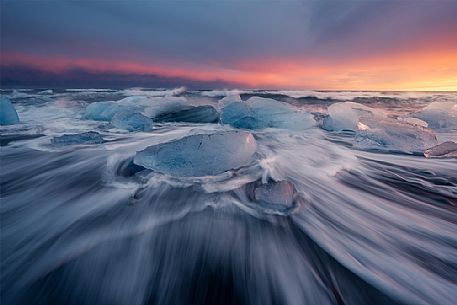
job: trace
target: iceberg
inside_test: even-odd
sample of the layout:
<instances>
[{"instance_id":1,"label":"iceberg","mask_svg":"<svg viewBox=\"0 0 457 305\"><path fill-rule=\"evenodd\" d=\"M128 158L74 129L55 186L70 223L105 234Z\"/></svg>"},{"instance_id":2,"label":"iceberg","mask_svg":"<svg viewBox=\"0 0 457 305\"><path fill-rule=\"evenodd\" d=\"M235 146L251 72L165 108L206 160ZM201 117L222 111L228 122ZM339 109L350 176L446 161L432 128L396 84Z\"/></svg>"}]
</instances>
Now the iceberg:
<instances>
[{"instance_id":1,"label":"iceberg","mask_svg":"<svg viewBox=\"0 0 457 305\"><path fill-rule=\"evenodd\" d=\"M371 108L361 104L353 102L338 102L333 104L328 107L328 112L329 116L325 118L323 124L323 128L330 131L335 131L350 130L357 131L358 129L357 125L361 117L377 117L381 118L385 117L384 112L375 108Z\"/></svg>"},{"instance_id":2,"label":"iceberg","mask_svg":"<svg viewBox=\"0 0 457 305\"><path fill-rule=\"evenodd\" d=\"M437 144L437 140L435 134L430 130L420 126L416 126L393 119L386 118L382 119L373 117L363 117L358 120L356 133L354 141L354 147L359 149L368 150L373 150L396 151L407 153L422 153L428 148Z\"/></svg>"},{"instance_id":3,"label":"iceberg","mask_svg":"<svg viewBox=\"0 0 457 305\"><path fill-rule=\"evenodd\" d=\"M51 140L51 143L55 145L75 145L82 144L80 145L95 144L100 144L104 142L104 140L100 134L96 132L88 132L77 134L65 134L61 136L55 137Z\"/></svg>"},{"instance_id":4,"label":"iceberg","mask_svg":"<svg viewBox=\"0 0 457 305\"><path fill-rule=\"evenodd\" d=\"M245 102L233 102L229 103L222 109L221 122L224 124L228 124L236 128L254 129L273 128L277 128L297 130L307 129L313 127L316 123L313 116L309 113L300 111L289 104L279 102L273 99L258 97L251 97Z\"/></svg>"},{"instance_id":5,"label":"iceberg","mask_svg":"<svg viewBox=\"0 0 457 305\"><path fill-rule=\"evenodd\" d=\"M145 116L140 113L127 111L127 112L122 111L116 113L111 120L111 124L117 128L126 130L131 131L148 131L152 130L153 121L149 118Z\"/></svg>"},{"instance_id":6,"label":"iceberg","mask_svg":"<svg viewBox=\"0 0 457 305\"><path fill-rule=\"evenodd\" d=\"M450 102L433 102L431 103L419 112L414 114L414 116L422 120L427 122L429 127L435 129L450 129L457 128L457 103L449 101Z\"/></svg>"},{"instance_id":7,"label":"iceberg","mask_svg":"<svg viewBox=\"0 0 457 305\"><path fill-rule=\"evenodd\" d=\"M230 131L211 134L199 134L187 136L183 138L160 144L151 146L141 151L137 152L134 158L134 163L137 165L174 176L194 177L201 176L216 175L232 169L236 169L250 163L257 148L256 141L251 133L239 131Z\"/></svg>"},{"instance_id":8,"label":"iceberg","mask_svg":"<svg viewBox=\"0 0 457 305\"><path fill-rule=\"evenodd\" d=\"M428 149L424 152L424 156L428 158L457 158L457 143L452 141L447 141L445 142L435 146Z\"/></svg>"},{"instance_id":9,"label":"iceberg","mask_svg":"<svg viewBox=\"0 0 457 305\"><path fill-rule=\"evenodd\" d=\"M187 109L180 110L175 112L171 112L162 114L155 117L155 120L161 122L177 122L200 123L217 123L219 120L219 113L214 107L207 105L203 106L198 106Z\"/></svg>"},{"instance_id":10,"label":"iceberg","mask_svg":"<svg viewBox=\"0 0 457 305\"><path fill-rule=\"evenodd\" d=\"M10 125L19 123L19 118L17 113L14 107L9 99L5 97L1 96L0 99L0 125Z\"/></svg>"}]
</instances>

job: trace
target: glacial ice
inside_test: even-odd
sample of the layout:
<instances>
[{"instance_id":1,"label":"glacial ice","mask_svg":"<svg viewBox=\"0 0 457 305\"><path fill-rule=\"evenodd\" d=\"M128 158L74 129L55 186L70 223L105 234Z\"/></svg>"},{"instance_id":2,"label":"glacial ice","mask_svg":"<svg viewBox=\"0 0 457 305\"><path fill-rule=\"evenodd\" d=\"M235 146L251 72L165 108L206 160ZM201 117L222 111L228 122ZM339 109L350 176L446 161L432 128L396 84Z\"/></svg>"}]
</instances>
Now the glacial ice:
<instances>
[{"instance_id":1,"label":"glacial ice","mask_svg":"<svg viewBox=\"0 0 457 305\"><path fill-rule=\"evenodd\" d=\"M111 120L111 124L117 128L126 130L131 131L148 131L152 130L153 121L149 118L137 112L124 111L120 111L115 114Z\"/></svg>"},{"instance_id":2,"label":"glacial ice","mask_svg":"<svg viewBox=\"0 0 457 305\"><path fill-rule=\"evenodd\" d=\"M15 124L19 123L19 118L17 113L14 107L9 99L5 97L1 96L0 97L0 125L8 125Z\"/></svg>"},{"instance_id":3,"label":"glacial ice","mask_svg":"<svg viewBox=\"0 0 457 305\"><path fill-rule=\"evenodd\" d=\"M251 133L239 131L227 131L210 134L200 134L187 136L181 139L176 140L148 147L143 150L138 152L134 158L134 163L143 167L175 176L183 176L190 177L214 175L246 165L250 162L257 148L256 141Z\"/></svg>"},{"instance_id":4,"label":"glacial ice","mask_svg":"<svg viewBox=\"0 0 457 305\"><path fill-rule=\"evenodd\" d=\"M152 97L154 98L149 98L149 102L146 106L142 112L145 116L150 117L154 119L158 116L167 113L177 112L186 109L191 108L186 98L182 97Z\"/></svg>"},{"instance_id":5,"label":"glacial ice","mask_svg":"<svg viewBox=\"0 0 457 305\"><path fill-rule=\"evenodd\" d=\"M215 123L219 121L219 114L217 110L213 107L208 105L202 106L197 106L186 109L181 110L174 112L170 112L159 115L155 117L155 120L161 122L177 122L200 123Z\"/></svg>"},{"instance_id":6,"label":"glacial ice","mask_svg":"<svg viewBox=\"0 0 457 305\"><path fill-rule=\"evenodd\" d=\"M427 122L430 128L437 129L448 129L457 128L457 102L447 101L449 102L433 102L417 113L414 116Z\"/></svg>"},{"instance_id":7,"label":"glacial ice","mask_svg":"<svg viewBox=\"0 0 457 305\"><path fill-rule=\"evenodd\" d=\"M351 130L355 131L358 130L357 125L361 117L385 117L383 111L373 108L371 108L361 104L353 102L338 102L329 106L328 109L329 116L324 119L323 128L332 131Z\"/></svg>"},{"instance_id":8,"label":"glacial ice","mask_svg":"<svg viewBox=\"0 0 457 305\"><path fill-rule=\"evenodd\" d=\"M294 197L296 192L294 186L291 182L287 181L275 181L271 180L266 183L257 183L252 193L252 199L258 202L269 205L279 205L287 207L291 207L293 205Z\"/></svg>"},{"instance_id":9,"label":"glacial ice","mask_svg":"<svg viewBox=\"0 0 457 305\"><path fill-rule=\"evenodd\" d=\"M288 104L279 102L270 98L252 97L245 102L236 102L229 103L222 109L221 122L237 128L253 129L272 128L279 128L296 130L300 130L310 128L316 124L314 118L311 114L297 110L292 106Z\"/></svg>"},{"instance_id":10,"label":"glacial ice","mask_svg":"<svg viewBox=\"0 0 457 305\"><path fill-rule=\"evenodd\" d=\"M87 106L85 112L84 118L92 120L103 121L111 121L111 120L117 112L123 111L127 111L129 110L134 111L135 109L127 106L121 105L115 102L94 102Z\"/></svg>"},{"instance_id":11,"label":"glacial ice","mask_svg":"<svg viewBox=\"0 0 457 305\"><path fill-rule=\"evenodd\" d=\"M407 153L422 153L427 149L437 144L437 138L431 130L420 126L416 126L393 119L373 117L360 117L357 124L357 130L354 141L354 147L365 150L374 150L397 151Z\"/></svg>"},{"instance_id":12,"label":"glacial ice","mask_svg":"<svg viewBox=\"0 0 457 305\"><path fill-rule=\"evenodd\" d=\"M61 136L55 137L51 140L51 143L55 145L76 145L80 144L84 145L89 144L100 144L104 142L104 140L100 134L96 132L90 131L91 132L87 132L78 134L65 134Z\"/></svg>"},{"instance_id":13,"label":"glacial ice","mask_svg":"<svg viewBox=\"0 0 457 305\"><path fill-rule=\"evenodd\" d=\"M452 141L447 141L445 142L435 146L428 149L424 152L424 156L428 158L457 158L457 143Z\"/></svg>"}]
</instances>

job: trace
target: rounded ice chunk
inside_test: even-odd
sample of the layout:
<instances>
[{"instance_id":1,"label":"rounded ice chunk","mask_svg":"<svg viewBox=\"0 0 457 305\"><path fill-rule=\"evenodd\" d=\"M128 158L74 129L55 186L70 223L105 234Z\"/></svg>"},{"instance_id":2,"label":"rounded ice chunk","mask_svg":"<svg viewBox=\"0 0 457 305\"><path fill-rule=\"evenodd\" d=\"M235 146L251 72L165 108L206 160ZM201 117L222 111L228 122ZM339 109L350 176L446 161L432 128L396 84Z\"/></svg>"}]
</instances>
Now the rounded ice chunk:
<instances>
[{"instance_id":1,"label":"rounded ice chunk","mask_svg":"<svg viewBox=\"0 0 457 305\"><path fill-rule=\"evenodd\" d=\"M324 120L323 128L327 130L336 131L347 130L351 130L355 131L358 130L357 125L361 117L385 117L384 113L380 110L373 108L371 108L361 104L353 102L338 102L329 106L328 109L329 116Z\"/></svg>"},{"instance_id":2,"label":"rounded ice chunk","mask_svg":"<svg viewBox=\"0 0 457 305\"><path fill-rule=\"evenodd\" d=\"M115 114L111 120L111 124L117 128L126 130L131 131L148 131L152 130L153 121L149 118L145 116L140 113L134 112L128 112L120 111Z\"/></svg>"},{"instance_id":3,"label":"rounded ice chunk","mask_svg":"<svg viewBox=\"0 0 457 305\"><path fill-rule=\"evenodd\" d=\"M193 177L214 175L249 164L257 148L256 141L251 133L239 131L228 131L211 134L200 134L187 136L181 139L176 140L148 147L143 150L138 152L134 158L134 163L143 167L164 173L174 176L180 176Z\"/></svg>"},{"instance_id":4,"label":"rounded ice chunk","mask_svg":"<svg viewBox=\"0 0 457 305\"><path fill-rule=\"evenodd\" d=\"M457 103L450 101L448 102L432 102L422 110L414 115L414 116L427 122L429 127L435 129L448 129L457 128Z\"/></svg>"},{"instance_id":5,"label":"rounded ice chunk","mask_svg":"<svg viewBox=\"0 0 457 305\"><path fill-rule=\"evenodd\" d=\"M19 118L17 113L14 107L9 99L5 97L1 96L0 99L0 125L8 125L15 124L19 123Z\"/></svg>"},{"instance_id":6,"label":"rounded ice chunk","mask_svg":"<svg viewBox=\"0 0 457 305\"><path fill-rule=\"evenodd\" d=\"M229 124L234 127L239 128L251 129L274 128L297 130L307 129L313 127L316 123L313 116L309 113L300 111L291 105L286 103L282 103L270 98L252 97L245 102L236 102L228 103L222 110L221 122L225 124Z\"/></svg>"}]
</instances>

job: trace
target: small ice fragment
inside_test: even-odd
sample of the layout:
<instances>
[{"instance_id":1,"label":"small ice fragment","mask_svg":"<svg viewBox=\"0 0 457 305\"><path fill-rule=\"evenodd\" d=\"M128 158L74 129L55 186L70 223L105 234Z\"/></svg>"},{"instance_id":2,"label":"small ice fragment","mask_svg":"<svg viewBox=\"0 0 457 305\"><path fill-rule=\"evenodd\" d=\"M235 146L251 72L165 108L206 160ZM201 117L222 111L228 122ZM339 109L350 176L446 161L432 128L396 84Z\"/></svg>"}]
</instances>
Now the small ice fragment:
<instances>
[{"instance_id":1,"label":"small ice fragment","mask_svg":"<svg viewBox=\"0 0 457 305\"><path fill-rule=\"evenodd\" d=\"M5 97L1 96L0 99L0 125L10 125L19 123L19 118L17 113L14 107L9 99Z\"/></svg>"},{"instance_id":2,"label":"small ice fragment","mask_svg":"<svg viewBox=\"0 0 457 305\"><path fill-rule=\"evenodd\" d=\"M90 131L91 132L87 132L78 134L65 134L61 136L55 137L51 140L51 143L55 145L75 145L80 144L84 145L89 144L100 144L104 142L103 138L100 134L96 132Z\"/></svg>"},{"instance_id":3,"label":"small ice fragment","mask_svg":"<svg viewBox=\"0 0 457 305\"><path fill-rule=\"evenodd\" d=\"M457 158L457 143L452 141L447 141L445 142L435 146L428 149L424 152L424 156L428 158L434 158L432 157L441 158Z\"/></svg>"},{"instance_id":4,"label":"small ice fragment","mask_svg":"<svg viewBox=\"0 0 457 305\"><path fill-rule=\"evenodd\" d=\"M380 110L373 108L371 108L361 104L353 102L338 102L329 106L328 109L329 116L324 119L323 128L327 130L336 131L347 130L351 130L355 131L359 129L358 127L359 119L362 117L384 117L384 113Z\"/></svg>"},{"instance_id":5,"label":"small ice fragment","mask_svg":"<svg viewBox=\"0 0 457 305\"><path fill-rule=\"evenodd\" d=\"M124 112L125 111L120 111L115 114L111 120L111 124L117 128L126 130L131 131L148 131L152 130L153 121L149 118L145 116L140 113L134 112L133 113L128 111Z\"/></svg>"},{"instance_id":6,"label":"small ice fragment","mask_svg":"<svg viewBox=\"0 0 457 305\"><path fill-rule=\"evenodd\" d=\"M426 149L437 144L437 138L431 130L420 126L416 126L393 119L384 118L384 119L372 117L361 117L358 122L354 145L357 149L372 150L395 151L410 153L422 153Z\"/></svg>"},{"instance_id":7,"label":"small ice fragment","mask_svg":"<svg viewBox=\"0 0 457 305\"><path fill-rule=\"evenodd\" d=\"M134 163L143 167L175 176L185 176L190 177L214 175L249 164L257 148L256 142L252 134L240 131L231 131L227 132L220 132L212 134L200 134L187 136L181 139L176 140L148 147L143 150L138 152L134 158Z\"/></svg>"},{"instance_id":8,"label":"small ice fragment","mask_svg":"<svg viewBox=\"0 0 457 305\"><path fill-rule=\"evenodd\" d=\"M257 186L254 191L254 197L257 202L274 205L281 205L291 207L293 204L295 192L294 186L291 182L287 181L281 181L277 182L273 181L268 182Z\"/></svg>"},{"instance_id":9,"label":"small ice fragment","mask_svg":"<svg viewBox=\"0 0 457 305\"><path fill-rule=\"evenodd\" d=\"M200 123L215 123L219 121L219 114L215 108L206 104L205 106L198 106L187 109L185 109L174 112L165 113L155 117L155 120L161 122L177 122Z\"/></svg>"},{"instance_id":10,"label":"small ice fragment","mask_svg":"<svg viewBox=\"0 0 457 305\"><path fill-rule=\"evenodd\" d=\"M435 129L444 129L457 128L457 103L450 101L448 102L432 102L422 110L414 115L416 117L427 122L429 127Z\"/></svg>"}]
</instances>

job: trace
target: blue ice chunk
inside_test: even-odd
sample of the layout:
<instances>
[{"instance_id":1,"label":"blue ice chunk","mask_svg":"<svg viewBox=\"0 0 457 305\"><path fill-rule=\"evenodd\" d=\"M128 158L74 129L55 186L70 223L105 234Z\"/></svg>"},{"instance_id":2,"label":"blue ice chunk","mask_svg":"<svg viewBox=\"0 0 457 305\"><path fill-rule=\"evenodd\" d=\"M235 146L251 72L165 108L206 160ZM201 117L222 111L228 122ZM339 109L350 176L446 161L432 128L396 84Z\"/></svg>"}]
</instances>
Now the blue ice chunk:
<instances>
[{"instance_id":1,"label":"blue ice chunk","mask_svg":"<svg viewBox=\"0 0 457 305\"><path fill-rule=\"evenodd\" d=\"M282 103L269 98L252 97L245 102L235 102L229 103L222 109L221 122L225 124L229 124L234 127L239 128L253 129L272 128L279 128L296 130L300 130L310 128L316 124L314 117L310 114L299 110L287 103Z\"/></svg>"},{"instance_id":2,"label":"blue ice chunk","mask_svg":"<svg viewBox=\"0 0 457 305\"><path fill-rule=\"evenodd\" d=\"M104 142L103 138L99 133L91 131L92 132L88 132L77 134L65 134L61 136L55 137L51 140L51 143L55 145L75 145L82 144L80 145L95 144L100 144Z\"/></svg>"},{"instance_id":3,"label":"blue ice chunk","mask_svg":"<svg viewBox=\"0 0 457 305\"><path fill-rule=\"evenodd\" d=\"M114 102L94 102L87 106L85 112L84 118L93 120L104 121L110 121L116 113L124 109L125 110L127 106L122 106Z\"/></svg>"},{"instance_id":4,"label":"blue ice chunk","mask_svg":"<svg viewBox=\"0 0 457 305\"><path fill-rule=\"evenodd\" d=\"M406 123L393 119L386 118L384 119L369 117L363 117L358 120L356 135L354 141L354 147L365 150L370 150L393 151L408 153L421 154L427 149L436 145L437 141L435 134L430 130L421 126Z\"/></svg>"},{"instance_id":5,"label":"blue ice chunk","mask_svg":"<svg viewBox=\"0 0 457 305\"><path fill-rule=\"evenodd\" d=\"M353 102L338 102L329 106L328 109L329 117L324 118L323 127L324 129L332 131L351 130L356 131L358 122L361 117L384 117L384 113L380 110L374 109L361 104Z\"/></svg>"},{"instance_id":6,"label":"blue ice chunk","mask_svg":"<svg viewBox=\"0 0 457 305\"><path fill-rule=\"evenodd\" d=\"M452 129L457 128L457 103L450 101L448 102L432 102L418 113L414 114L414 116L427 122L429 127L435 129Z\"/></svg>"},{"instance_id":7,"label":"blue ice chunk","mask_svg":"<svg viewBox=\"0 0 457 305\"><path fill-rule=\"evenodd\" d=\"M200 123L215 123L219 121L219 114L217 110L213 107L208 105L198 106L180 110L172 112L168 112L157 116L153 119L160 122L177 122Z\"/></svg>"},{"instance_id":8,"label":"blue ice chunk","mask_svg":"<svg viewBox=\"0 0 457 305\"><path fill-rule=\"evenodd\" d=\"M115 114L110 122L117 128L122 129L130 131L148 131L152 130L153 120L145 116L140 113L127 111L120 111Z\"/></svg>"},{"instance_id":9,"label":"blue ice chunk","mask_svg":"<svg viewBox=\"0 0 457 305\"><path fill-rule=\"evenodd\" d=\"M0 99L0 125L8 125L15 124L19 123L19 118L17 113L14 107L9 99L5 97L1 96Z\"/></svg>"},{"instance_id":10,"label":"blue ice chunk","mask_svg":"<svg viewBox=\"0 0 457 305\"><path fill-rule=\"evenodd\" d=\"M214 175L249 164L257 148L256 141L251 133L240 131L229 131L210 134L200 134L187 136L181 139L176 140L148 147L143 150L138 152L134 158L134 163L143 167L171 175L176 176L185 176L190 177Z\"/></svg>"}]
</instances>

